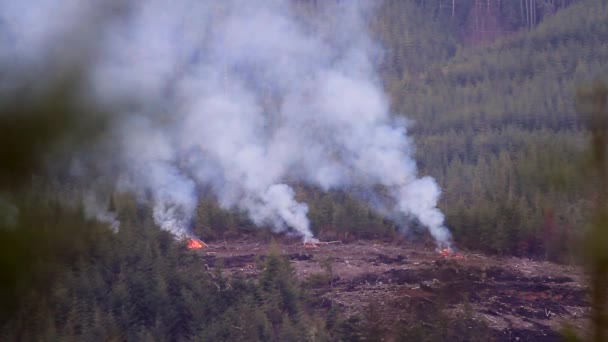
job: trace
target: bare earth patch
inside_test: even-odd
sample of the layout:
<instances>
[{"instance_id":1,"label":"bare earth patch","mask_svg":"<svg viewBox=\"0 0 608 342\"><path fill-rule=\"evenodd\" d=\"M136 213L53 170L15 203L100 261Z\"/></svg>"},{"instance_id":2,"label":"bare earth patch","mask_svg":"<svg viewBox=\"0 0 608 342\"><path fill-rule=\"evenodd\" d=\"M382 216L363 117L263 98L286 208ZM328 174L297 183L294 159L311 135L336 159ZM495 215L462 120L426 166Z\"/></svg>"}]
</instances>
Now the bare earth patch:
<instances>
[{"instance_id":1,"label":"bare earth patch","mask_svg":"<svg viewBox=\"0 0 608 342\"><path fill-rule=\"evenodd\" d=\"M337 306L347 316L362 315L370 303L377 307L387 326L397 323L402 314L414 306L439 307L447 317L458 317L466 314L491 328L493 337L497 340L530 341L547 341L560 340L559 332L566 324L583 331L589 319L589 306L583 274L579 268L518 258L499 258L464 252L458 258L446 257L434 250L419 245L366 241L320 245L315 248L305 248L302 243L294 240L282 240L276 243L283 255L289 257L299 279L314 293L319 311ZM260 263L268 252L271 244L254 240L237 240L209 244L205 249L192 251L201 257L202 267L215 268L222 263L224 272L255 278L260 270Z\"/></svg>"}]
</instances>

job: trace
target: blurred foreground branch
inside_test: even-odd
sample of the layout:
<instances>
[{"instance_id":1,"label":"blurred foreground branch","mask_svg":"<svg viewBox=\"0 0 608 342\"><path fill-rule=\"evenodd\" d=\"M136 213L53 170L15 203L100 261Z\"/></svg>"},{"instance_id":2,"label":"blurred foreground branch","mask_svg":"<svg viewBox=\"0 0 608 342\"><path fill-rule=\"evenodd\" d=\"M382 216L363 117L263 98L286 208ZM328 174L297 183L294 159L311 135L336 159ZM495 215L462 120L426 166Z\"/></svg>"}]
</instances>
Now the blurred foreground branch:
<instances>
[{"instance_id":1,"label":"blurred foreground branch","mask_svg":"<svg viewBox=\"0 0 608 342\"><path fill-rule=\"evenodd\" d=\"M586 264L589 268L590 276L592 301L593 341L606 341L606 332L608 323L606 313L606 304L608 289L608 162L607 154L608 144L608 87L603 83L599 82L589 87L580 89L577 95L577 107L590 134L590 169L591 173L587 180L593 187L595 204L590 226L585 239Z\"/></svg>"},{"instance_id":2,"label":"blurred foreground branch","mask_svg":"<svg viewBox=\"0 0 608 342\"><path fill-rule=\"evenodd\" d=\"M0 327L27 303L37 303L41 305L54 280L67 267L90 252L93 237L98 239L105 234L103 225L87 219L80 207L67 207L60 201L58 192L52 188L47 169L50 163L67 164L73 153L88 145L93 144L101 132L108 117L87 105L80 95L83 77L78 67L52 80L42 80L37 84L28 84L8 93L0 93L0 176L0 296ZM26 331L27 327L17 329Z\"/></svg>"}]
</instances>

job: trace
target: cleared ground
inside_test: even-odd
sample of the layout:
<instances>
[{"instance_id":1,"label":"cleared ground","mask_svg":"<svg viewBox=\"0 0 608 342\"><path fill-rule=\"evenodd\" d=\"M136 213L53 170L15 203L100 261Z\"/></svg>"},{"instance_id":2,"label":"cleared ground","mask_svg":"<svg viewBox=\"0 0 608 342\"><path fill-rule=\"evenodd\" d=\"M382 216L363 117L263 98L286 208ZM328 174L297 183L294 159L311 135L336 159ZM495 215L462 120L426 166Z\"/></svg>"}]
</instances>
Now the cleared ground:
<instances>
[{"instance_id":1,"label":"cleared ground","mask_svg":"<svg viewBox=\"0 0 608 342\"><path fill-rule=\"evenodd\" d=\"M383 319L378 323L389 327L408 317L416 309L416 318L423 324L434 325L433 316L429 315L428 320L419 311L437 307L449 318L471 317L473 322L485 323L478 326L469 323L468 329L476 329L483 325L488 326L495 340L532 341L547 341L560 340L559 331L567 324L581 331L588 322L590 311L584 277L579 268L517 258L499 258L464 252L446 257L431 248L405 243L399 244L369 241L359 241L347 244L340 243L321 245L316 248L305 248L303 244L294 240L277 241L278 250L290 259L298 277L315 296L315 307L321 311L336 307L347 316L363 315L372 303ZM261 270L263 260L270 247L270 243L253 240L238 240L210 243L206 249L192 251L201 257L202 266L211 270L222 263L224 272L254 278Z\"/></svg>"}]
</instances>

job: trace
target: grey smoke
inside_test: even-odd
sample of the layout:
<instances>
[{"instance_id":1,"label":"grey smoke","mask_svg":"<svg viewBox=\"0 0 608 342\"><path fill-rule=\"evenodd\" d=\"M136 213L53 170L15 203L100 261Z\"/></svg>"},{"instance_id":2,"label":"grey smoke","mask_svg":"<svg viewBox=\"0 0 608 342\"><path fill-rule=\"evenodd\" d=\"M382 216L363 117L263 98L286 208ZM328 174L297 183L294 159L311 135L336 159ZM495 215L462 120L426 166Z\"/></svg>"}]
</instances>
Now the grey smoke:
<instances>
[{"instance_id":1,"label":"grey smoke","mask_svg":"<svg viewBox=\"0 0 608 342\"><path fill-rule=\"evenodd\" d=\"M409 217L426 226L440 245L450 244L450 235L444 224L443 214L436 207L441 191L431 177L418 178L412 142L406 135L406 124L391 115L388 100L376 73L373 59L380 50L367 33L367 18L373 10L369 1L326 1L313 17L297 13L297 1L279 0L170 1L146 0L133 2L128 15L106 25L98 36L97 57L90 69L90 93L101 103L113 105L124 113L115 124L113 135L119 153L114 156L123 171L118 186L153 202L154 220L164 229L186 237L197 204L197 185L211 187L222 208L245 211L256 225L268 225L277 231L287 231L312 239L307 204L297 202L291 183L302 182L328 190L356 188L370 195L360 197L389 218ZM0 13L0 47L18 47L4 51L26 57L49 48L49 42L65 31L65 24L55 30L49 18L36 17L45 24L36 33L23 29L33 20L6 19L14 11ZM74 12L75 1L38 1L40 5L57 4L36 9L50 15L64 7ZM0 11L13 5L1 4ZM389 196L389 201L375 200ZM91 8L79 8L85 13Z\"/></svg>"},{"instance_id":2,"label":"grey smoke","mask_svg":"<svg viewBox=\"0 0 608 342\"><path fill-rule=\"evenodd\" d=\"M117 231L120 226L116 213L108 211L101 200L97 198L97 196L94 192L90 191L84 195L83 199L83 203L84 213L87 218L95 219L101 222L106 222L112 230Z\"/></svg>"}]
</instances>

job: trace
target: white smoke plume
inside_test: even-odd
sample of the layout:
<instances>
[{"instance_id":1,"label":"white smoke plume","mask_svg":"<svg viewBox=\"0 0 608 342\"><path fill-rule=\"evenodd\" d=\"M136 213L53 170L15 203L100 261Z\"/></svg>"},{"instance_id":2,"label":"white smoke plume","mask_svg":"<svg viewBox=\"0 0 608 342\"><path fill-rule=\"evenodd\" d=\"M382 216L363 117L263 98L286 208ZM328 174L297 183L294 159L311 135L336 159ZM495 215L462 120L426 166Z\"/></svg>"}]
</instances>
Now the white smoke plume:
<instances>
[{"instance_id":1,"label":"white smoke plume","mask_svg":"<svg viewBox=\"0 0 608 342\"><path fill-rule=\"evenodd\" d=\"M391 218L408 217L426 226L439 245L449 245L451 238L437 205L441 190L431 177L418 178L412 143L406 134L406 125L391 115L388 101L375 71L374 60L380 50L368 34L368 19L374 10L369 1L322 1L314 15L304 15L302 0L222 0L144 0L132 2L127 15L106 25L98 35L97 57L90 69L90 92L98 102L112 104L125 113L115 124L119 154L115 156L123 171L121 187L140 194L151 193L156 224L178 235L186 235L197 203L197 185L211 187L223 208L245 211L256 225L270 225L274 230L295 232L305 239L313 239L306 204L298 202L290 185L297 181L320 187L324 190L359 188L372 195L364 197L383 214ZM0 7L0 47L18 56L48 49L53 36L43 32L63 32L65 24L53 31L52 18L42 19L39 30L23 30L35 20L10 19L16 10L2 11L12 6L4 3ZM72 14L75 1L38 1L37 11L50 16L66 7ZM389 195L391 201L374 201L370 199ZM35 5L21 5L23 11Z\"/></svg>"},{"instance_id":2,"label":"white smoke plume","mask_svg":"<svg viewBox=\"0 0 608 342\"><path fill-rule=\"evenodd\" d=\"M120 223L118 219L116 214L107 210L101 203L94 192L90 191L92 192L87 192L83 198L83 203L84 213L87 218L93 218L100 222L106 222L112 230L116 231L120 228Z\"/></svg>"}]
</instances>

